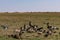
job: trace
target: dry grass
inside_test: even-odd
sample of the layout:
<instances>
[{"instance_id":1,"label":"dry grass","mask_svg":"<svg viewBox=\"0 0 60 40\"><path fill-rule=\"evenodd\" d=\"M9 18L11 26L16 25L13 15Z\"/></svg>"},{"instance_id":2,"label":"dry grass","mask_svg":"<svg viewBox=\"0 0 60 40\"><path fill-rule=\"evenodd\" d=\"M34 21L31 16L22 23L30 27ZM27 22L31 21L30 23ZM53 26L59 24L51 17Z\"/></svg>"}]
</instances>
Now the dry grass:
<instances>
[{"instance_id":1,"label":"dry grass","mask_svg":"<svg viewBox=\"0 0 60 40\"><path fill-rule=\"evenodd\" d=\"M26 13L13 13L13 14L11 13L11 14L10 13L6 13L5 14L3 13L4 14L0 13L0 25L2 25L2 24L7 24L9 26L9 29L7 31L3 29L0 27L0 34L2 36L2 35L6 35L6 34L12 34L14 30L17 28L23 27L24 24L27 24L27 26L29 21L32 21L32 23L43 27L46 28L46 24L44 24L45 22L50 22L51 25L55 26L60 28L60 13L58 12L56 13L56 12L45 12L45 13L44 12L34 12L33 13L31 12L31 13L26 12ZM51 37L45 38L42 35L40 35L41 37L38 37L38 39L33 37L31 38L31 40L35 40L36 39L36 40L39 40L39 38L40 38L41 40L59 40L60 39L60 35L59 34L56 34L56 35L59 35L57 37L53 34L53 36L50 36ZM32 38L34 38L34 39L32 39ZM59 32L60 30L58 31ZM30 35L31 36L31 34ZM25 34L26 35L26 34ZM28 34L29 35L29 34Z\"/></svg>"}]
</instances>

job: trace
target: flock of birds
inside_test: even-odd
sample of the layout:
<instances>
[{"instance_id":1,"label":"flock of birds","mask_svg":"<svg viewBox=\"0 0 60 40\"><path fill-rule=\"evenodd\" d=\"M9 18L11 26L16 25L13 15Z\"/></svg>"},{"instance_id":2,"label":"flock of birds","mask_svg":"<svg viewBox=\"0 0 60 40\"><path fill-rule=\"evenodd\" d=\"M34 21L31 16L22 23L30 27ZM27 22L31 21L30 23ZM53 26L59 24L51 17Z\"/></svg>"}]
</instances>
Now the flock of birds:
<instances>
[{"instance_id":1,"label":"flock of birds","mask_svg":"<svg viewBox=\"0 0 60 40\"><path fill-rule=\"evenodd\" d=\"M47 24L47 29L42 28L44 27L40 27L37 25L32 25L32 23L33 22L29 21L29 26L24 25L22 28L21 26L19 30L17 29L15 30L16 34L7 35L9 36L7 37L12 37L17 39L21 39L23 37L21 37L25 32L29 33L33 33L34 32L40 35L43 33L44 33L44 37L49 37L47 36L54 34L52 33L56 33L55 29L56 30L60 30L59 29L58 27L51 26L50 27L49 22L45 24ZM9 28L4 26L2 25L0 25L5 29Z\"/></svg>"}]
</instances>

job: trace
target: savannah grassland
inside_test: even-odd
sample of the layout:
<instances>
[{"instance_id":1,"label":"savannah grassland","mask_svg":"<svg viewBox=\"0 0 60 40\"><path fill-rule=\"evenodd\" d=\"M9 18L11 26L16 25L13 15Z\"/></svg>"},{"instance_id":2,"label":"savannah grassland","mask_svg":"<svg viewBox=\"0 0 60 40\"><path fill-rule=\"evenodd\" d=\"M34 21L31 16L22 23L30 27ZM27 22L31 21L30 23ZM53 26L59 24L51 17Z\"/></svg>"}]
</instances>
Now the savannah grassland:
<instances>
[{"instance_id":1,"label":"savannah grassland","mask_svg":"<svg viewBox=\"0 0 60 40\"><path fill-rule=\"evenodd\" d=\"M8 29L6 30L5 30L0 27L0 40L19 40L17 39L7 37L8 34L12 34L15 29L19 29L19 28L24 26L24 24L27 24L28 26L28 22L31 21L33 22L31 23L38 25L40 27L41 26L45 28L46 30L46 26L47 27L45 23L47 22L51 23L49 24L57 27L59 28L59 29L56 34L54 34L46 38L42 35L39 35L39 37L33 37L36 36L37 34L36 33L28 34L26 32L24 37L23 35L23 40L60 40L60 36L58 32L60 31L60 13L58 12L29 12L31 13L28 12L24 13L0 13L0 25L2 25L3 23L3 25L7 24L8 25ZM26 35L30 35L30 37L25 37ZM31 35L35 35L33 36Z\"/></svg>"}]
</instances>

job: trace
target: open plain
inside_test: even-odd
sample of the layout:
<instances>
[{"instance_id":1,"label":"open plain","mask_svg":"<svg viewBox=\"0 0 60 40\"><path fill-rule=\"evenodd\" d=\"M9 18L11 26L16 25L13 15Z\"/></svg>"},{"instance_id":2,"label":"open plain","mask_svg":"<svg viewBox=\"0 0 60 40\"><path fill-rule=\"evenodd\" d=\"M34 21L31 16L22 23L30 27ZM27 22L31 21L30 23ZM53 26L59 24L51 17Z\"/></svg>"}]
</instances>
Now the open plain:
<instances>
[{"instance_id":1,"label":"open plain","mask_svg":"<svg viewBox=\"0 0 60 40\"><path fill-rule=\"evenodd\" d=\"M60 12L28 12L22 13L14 12L16 13L11 13L5 12L7 13L0 13L0 40L19 40L21 39L17 39L10 37L6 36L12 34L13 34L15 29L19 29L19 28L24 26L25 23L27 26L30 20L32 23L32 24L37 25L40 27L42 27L47 30L47 28L46 23L49 22L50 24L51 25L59 28L58 32L57 30L55 34L54 33L50 36L46 37L44 37L44 34L38 35L36 34L38 33L24 33L22 36L22 40L60 40L60 33L59 35L60 29ZM7 25L8 27L8 29L6 30L1 27L1 25Z\"/></svg>"}]
</instances>

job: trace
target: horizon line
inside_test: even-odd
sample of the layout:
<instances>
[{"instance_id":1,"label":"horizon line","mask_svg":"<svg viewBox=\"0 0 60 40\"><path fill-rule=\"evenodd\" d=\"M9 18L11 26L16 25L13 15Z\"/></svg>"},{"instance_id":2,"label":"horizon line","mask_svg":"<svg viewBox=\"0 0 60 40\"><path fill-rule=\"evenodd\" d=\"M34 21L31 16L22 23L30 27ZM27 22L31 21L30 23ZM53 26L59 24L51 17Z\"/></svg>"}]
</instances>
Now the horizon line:
<instances>
[{"instance_id":1,"label":"horizon line","mask_svg":"<svg viewBox=\"0 0 60 40\"><path fill-rule=\"evenodd\" d=\"M27 11L25 12L0 12L1 13L24 13L29 12ZM41 12L51 12L49 11L40 11ZM50 11L53 12L60 12L60 11ZM35 12L35 11L34 10L34 12ZM38 11L38 12L39 12L39 11Z\"/></svg>"}]
</instances>

